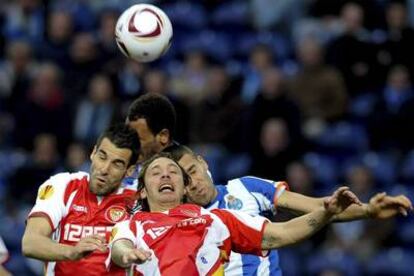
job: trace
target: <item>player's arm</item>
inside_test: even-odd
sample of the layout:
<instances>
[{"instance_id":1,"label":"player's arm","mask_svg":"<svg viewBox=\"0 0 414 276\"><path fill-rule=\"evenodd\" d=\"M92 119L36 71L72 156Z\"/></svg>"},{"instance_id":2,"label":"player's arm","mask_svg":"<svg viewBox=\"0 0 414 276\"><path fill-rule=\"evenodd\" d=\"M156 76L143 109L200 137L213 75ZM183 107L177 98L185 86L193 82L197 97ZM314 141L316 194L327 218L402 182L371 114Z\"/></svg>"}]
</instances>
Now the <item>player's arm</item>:
<instances>
[{"instance_id":1,"label":"player's arm","mask_svg":"<svg viewBox=\"0 0 414 276\"><path fill-rule=\"evenodd\" d=\"M359 205L351 205L341 213L333 216L331 220L335 222L355 220L369 218L376 218L383 219L392 217L400 213L401 214L406 215L408 211L413 209L411 201L403 195L395 196L389 196L384 193L379 193L372 197L369 202ZM319 198L310 197L289 191L285 191L279 198L278 207L283 208L295 213L306 214L324 206L323 205L327 197Z\"/></svg>"},{"instance_id":2,"label":"player's arm","mask_svg":"<svg viewBox=\"0 0 414 276\"><path fill-rule=\"evenodd\" d=\"M24 235L22 241L22 251L25 256L42 260L49 261L77 260L81 258L95 250L105 251L106 249L104 245L105 241L103 237L95 235L81 239L75 246L61 244L54 241L50 238L53 231L46 217L36 216L28 219Z\"/></svg>"},{"instance_id":3,"label":"player's arm","mask_svg":"<svg viewBox=\"0 0 414 276\"><path fill-rule=\"evenodd\" d=\"M117 265L124 268L128 268L134 263L140 264L151 258L151 252L140 249L135 248L133 243L129 240L124 239L120 239L115 241L112 246L111 253L111 260Z\"/></svg>"},{"instance_id":4,"label":"player's arm","mask_svg":"<svg viewBox=\"0 0 414 276\"><path fill-rule=\"evenodd\" d=\"M265 250L278 248L299 242L309 237L315 233L326 224L329 223L333 216L342 212L352 204L360 204L356 197L351 193L347 187L341 187L334 192L333 195L325 199L324 204L306 215L281 223L269 223L265 225L262 241L262 249Z\"/></svg>"}]
</instances>

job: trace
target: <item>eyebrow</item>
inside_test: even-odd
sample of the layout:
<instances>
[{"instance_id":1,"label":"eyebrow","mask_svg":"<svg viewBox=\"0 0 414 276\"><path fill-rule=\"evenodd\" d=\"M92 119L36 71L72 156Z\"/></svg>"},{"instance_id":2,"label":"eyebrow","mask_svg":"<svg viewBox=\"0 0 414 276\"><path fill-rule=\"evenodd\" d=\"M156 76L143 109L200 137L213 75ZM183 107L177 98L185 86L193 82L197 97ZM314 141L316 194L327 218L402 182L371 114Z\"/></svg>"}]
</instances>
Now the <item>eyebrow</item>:
<instances>
[{"instance_id":1,"label":"eyebrow","mask_svg":"<svg viewBox=\"0 0 414 276\"><path fill-rule=\"evenodd\" d=\"M195 168L195 164L191 164L189 168L188 167L187 171L190 171L194 169Z\"/></svg>"}]
</instances>

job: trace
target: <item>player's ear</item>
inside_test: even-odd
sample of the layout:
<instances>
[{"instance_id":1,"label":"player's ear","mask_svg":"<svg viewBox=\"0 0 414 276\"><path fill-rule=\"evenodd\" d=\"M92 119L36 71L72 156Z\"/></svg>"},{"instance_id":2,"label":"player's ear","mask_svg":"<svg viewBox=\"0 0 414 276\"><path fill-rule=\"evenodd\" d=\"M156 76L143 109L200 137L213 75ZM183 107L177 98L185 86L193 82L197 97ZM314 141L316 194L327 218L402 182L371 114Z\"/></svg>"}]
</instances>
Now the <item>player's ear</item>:
<instances>
[{"instance_id":1,"label":"player's ear","mask_svg":"<svg viewBox=\"0 0 414 276\"><path fill-rule=\"evenodd\" d=\"M90 159L92 162L93 157L96 153L97 149L96 145L95 145L90 155Z\"/></svg>"},{"instance_id":2,"label":"player's ear","mask_svg":"<svg viewBox=\"0 0 414 276\"><path fill-rule=\"evenodd\" d=\"M170 134L169 130L164 128L156 135L156 138L160 144L164 147L165 147L169 144L170 140Z\"/></svg>"},{"instance_id":3,"label":"player's ear","mask_svg":"<svg viewBox=\"0 0 414 276\"><path fill-rule=\"evenodd\" d=\"M208 164L205 160L201 155L197 155L197 159L202 165L207 171L208 169Z\"/></svg>"},{"instance_id":4,"label":"player's ear","mask_svg":"<svg viewBox=\"0 0 414 276\"><path fill-rule=\"evenodd\" d=\"M147 198L147 194L145 186L144 188L143 188L139 191L140 195L140 198L143 199Z\"/></svg>"}]
</instances>

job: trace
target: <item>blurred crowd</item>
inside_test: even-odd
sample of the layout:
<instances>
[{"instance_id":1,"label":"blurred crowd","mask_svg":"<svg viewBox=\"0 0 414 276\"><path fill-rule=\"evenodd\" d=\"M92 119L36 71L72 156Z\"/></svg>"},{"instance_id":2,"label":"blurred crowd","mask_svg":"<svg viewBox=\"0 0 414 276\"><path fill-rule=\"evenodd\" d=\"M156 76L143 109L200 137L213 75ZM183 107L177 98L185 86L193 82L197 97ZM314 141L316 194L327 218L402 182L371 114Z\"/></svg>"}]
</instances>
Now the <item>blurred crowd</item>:
<instances>
[{"instance_id":1,"label":"blurred crowd","mask_svg":"<svg viewBox=\"0 0 414 276\"><path fill-rule=\"evenodd\" d=\"M88 170L89 152L99 134L113 121L124 120L128 105L139 96L147 92L165 94L175 105L178 116L176 140L191 147L204 156L217 183L246 174L277 180L287 179L291 190L314 196L325 195L344 182L365 202L377 191L386 191L391 194L404 193L413 200L414 196L414 73L414 1L370 0L264 0L144 1L161 7L171 19L174 30L173 43L166 56L151 64L141 64L123 57L115 44L114 29L119 13L132 4L143 1L107 0L16 0L1 2L0 7L0 232L12 255L6 266L17 275L31 275L39 272L38 264L23 258L20 253L20 242L28 209L34 202L38 186L52 174L63 171ZM408 218L383 222L363 221L334 225L312 240L292 249L281 250L281 264L285 275L343 275L411 273L414 260L414 220L412 215Z\"/></svg>"}]
</instances>

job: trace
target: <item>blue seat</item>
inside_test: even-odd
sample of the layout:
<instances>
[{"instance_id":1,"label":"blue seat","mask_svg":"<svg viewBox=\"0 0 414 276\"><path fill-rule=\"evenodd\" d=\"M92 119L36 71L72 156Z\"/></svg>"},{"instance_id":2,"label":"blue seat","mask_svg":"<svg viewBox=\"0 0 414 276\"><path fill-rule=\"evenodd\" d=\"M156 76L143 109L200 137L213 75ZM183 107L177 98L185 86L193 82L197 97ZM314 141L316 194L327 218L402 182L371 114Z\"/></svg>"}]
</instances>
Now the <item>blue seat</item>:
<instances>
[{"instance_id":1,"label":"blue seat","mask_svg":"<svg viewBox=\"0 0 414 276\"><path fill-rule=\"evenodd\" d=\"M345 275L354 276L361 275L361 269L360 265L354 256L347 254L341 250L331 249L333 250L328 250L309 257L307 261L307 272L312 275L319 275L322 271L327 270L334 270L339 272Z\"/></svg>"},{"instance_id":2,"label":"blue seat","mask_svg":"<svg viewBox=\"0 0 414 276\"><path fill-rule=\"evenodd\" d=\"M414 275L413 265L414 263L414 253L411 251L405 250L401 248L392 248L387 250L382 251L370 260L366 268L366 272L370 275Z\"/></svg>"},{"instance_id":3,"label":"blue seat","mask_svg":"<svg viewBox=\"0 0 414 276\"><path fill-rule=\"evenodd\" d=\"M223 27L228 28L232 28L236 26L244 26L248 24L249 9L247 1L245 2L234 1L232 2L224 3L218 6L213 12L211 16L211 21L214 25Z\"/></svg>"},{"instance_id":4,"label":"blue seat","mask_svg":"<svg viewBox=\"0 0 414 276\"><path fill-rule=\"evenodd\" d=\"M305 154L303 159L305 164L311 169L316 181L324 184L326 188L330 188L336 185L338 180L338 170L336 162L334 159L326 155L321 154L314 152L310 152Z\"/></svg>"},{"instance_id":5,"label":"blue seat","mask_svg":"<svg viewBox=\"0 0 414 276\"><path fill-rule=\"evenodd\" d=\"M180 52L183 53L193 50L200 50L206 53L212 57L221 60L226 60L231 56L232 52L230 41L230 38L223 32L217 32L210 30L203 30L203 31L184 36L181 38L180 45Z\"/></svg>"},{"instance_id":6,"label":"blue seat","mask_svg":"<svg viewBox=\"0 0 414 276\"><path fill-rule=\"evenodd\" d=\"M259 44L264 44L269 46L272 50L278 60L285 61L290 56L292 48L287 39L281 35L275 32L259 32L261 33L243 32L245 33L238 34L235 38L234 49L238 55L243 56L248 56L253 47Z\"/></svg>"},{"instance_id":7,"label":"blue seat","mask_svg":"<svg viewBox=\"0 0 414 276\"><path fill-rule=\"evenodd\" d=\"M163 9L170 19L174 28L182 28L195 30L199 30L205 28L208 20L206 12L202 5L197 4L193 2L187 1L182 1L171 4L163 5Z\"/></svg>"},{"instance_id":8,"label":"blue seat","mask_svg":"<svg viewBox=\"0 0 414 276\"><path fill-rule=\"evenodd\" d=\"M408 153L402 163L400 174L403 179L405 180L414 181L414 151L412 151Z\"/></svg>"},{"instance_id":9,"label":"blue seat","mask_svg":"<svg viewBox=\"0 0 414 276\"><path fill-rule=\"evenodd\" d=\"M366 150L368 146L368 139L366 131L364 128L358 125L343 121L344 122L339 122L328 127L326 129L316 140L316 143L320 145L320 146L339 149L346 150L350 150L355 152L360 151Z\"/></svg>"}]
</instances>

